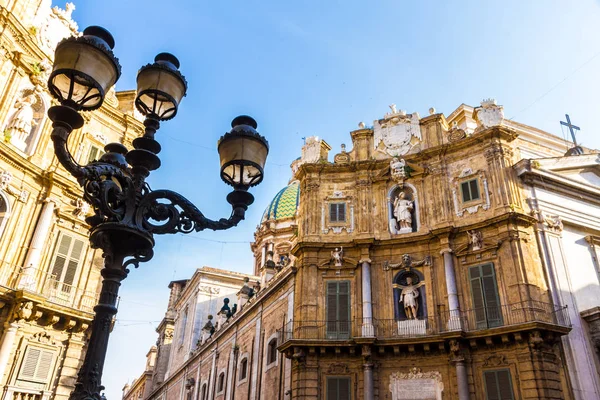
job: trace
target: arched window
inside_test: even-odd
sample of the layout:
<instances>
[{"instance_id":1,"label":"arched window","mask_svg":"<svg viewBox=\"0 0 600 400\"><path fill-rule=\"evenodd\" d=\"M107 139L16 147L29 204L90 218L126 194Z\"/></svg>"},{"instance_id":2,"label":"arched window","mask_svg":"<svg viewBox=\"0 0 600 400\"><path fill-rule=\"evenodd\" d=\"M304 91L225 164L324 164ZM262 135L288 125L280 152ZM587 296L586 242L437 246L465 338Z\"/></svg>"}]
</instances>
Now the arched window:
<instances>
[{"instance_id":1,"label":"arched window","mask_svg":"<svg viewBox=\"0 0 600 400\"><path fill-rule=\"evenodd\" d=\"M274 338L269 341L267 349L267 365L273 363L277 361L277 340L278 339Z\"/></svg>"},{"instance_id":2,"label":"arched window","mask_svg":"<svg viewBox=\"0 0 600 400\"><path fill-rule=\"evenodd\" d=\"M247 378L248 361L247 358L243 358L240 363L239 370L239 376L238 380L241 381Z\"/></svg>"},{"instance_id":3,"label":"arched window","mask_svg":"<svg viewBox=\"0 0 600 400\"><path fill-rule=\"evenodd\" d=\"M224 372L221 372L218 378L217 392L219 393L224 391L225 380L225 376Z\"/></svg>"},{"instance_id":4,"label":"arched window","mask_svg":"<svg viewBox=\"0 0 600 400\"><path fill-rule=\"evenodd\" d=\"M201 396L200 399L203 400L207 400L207 385L205 382L202 386L201 392Z\"/></svg>"}]
</instances>

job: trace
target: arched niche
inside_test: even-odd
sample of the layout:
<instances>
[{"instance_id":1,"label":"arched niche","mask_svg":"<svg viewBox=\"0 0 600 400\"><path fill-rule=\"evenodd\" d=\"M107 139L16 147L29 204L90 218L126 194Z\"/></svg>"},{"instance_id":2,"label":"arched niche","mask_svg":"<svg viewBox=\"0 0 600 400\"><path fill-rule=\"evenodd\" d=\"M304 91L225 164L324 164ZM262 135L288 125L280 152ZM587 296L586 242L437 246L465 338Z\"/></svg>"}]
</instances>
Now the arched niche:
<instances>
[{"instance_id":1,"label":"arched niche","mask_svg":"<svg viewBox=\"0 0 600 400\"><path fill-rule=\"evenodd\" d=\"M9 140L12 145L28 155L32 155L39 141L43 126L46 117L47 105L43 95L32 88L27 88L20 91L13 106L13 109L9 115L8 121L3 130L5 140ZM25 125L21 122L17 122L17 119L27 119L28 133L23 133L19 132L15 125L17 125L22 128ZM24 105L24 102L31 102L31 105Z\"/></svg>"},{"instance_id":2,"label":"arched niche","mask_svg":"<svg viewBox=\"0 0 600 400\"><path fill-rule=\"evenodd\" d=\"M425 287L423 274L417 270L411 270L399 271L395 276L393 281L394 285L398 285L405 286L407 283L406 278L411 276L413 285L420 285L418 288L419 295L417 298L418 307L417 314L417 319L422 319L428 317L427 306L426 289ZM396 287L393 289L394 301L394 316L395 320L399 321L407 319L404 308L399 302L402 289Z\"/></svg>"},{"instance_id":3,"label":"arched niche","mask_svg":"<svg viewBox=\"0 0 600 400\"><path fill-rule=\"evenodd\" d=\"M387 200L388 210L389 229L392 234L404 234L418 231L420 225L419 204L418 194L415 187L405 182L402 186L398 185L394 185L388 192ZM405 196L405 200L412 201L412 208L411 215L412 219L410 227L410 231L401 229L394 213L394 203L402 191Z\"/></svg>"}]
</instances>

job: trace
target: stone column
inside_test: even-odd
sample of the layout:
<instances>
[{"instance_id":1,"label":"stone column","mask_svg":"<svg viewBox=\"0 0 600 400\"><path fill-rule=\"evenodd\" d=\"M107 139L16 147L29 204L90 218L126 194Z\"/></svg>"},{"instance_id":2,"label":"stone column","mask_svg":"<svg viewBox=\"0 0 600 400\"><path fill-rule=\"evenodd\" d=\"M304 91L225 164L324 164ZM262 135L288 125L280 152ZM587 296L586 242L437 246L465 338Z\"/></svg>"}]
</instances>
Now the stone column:
<instances>
[{"instance_id":1,"label":"stone column","mask_svg":"<svg viewBox=\"0 0 600 400\"><path fill-rule=\"evenodd\" d=\"M469 400L470 393L469 392L469 386L467 372L464 360L458 360L455 364L457 378L458 396L459 400Z\"/></svg>"},{"instance_id":2,"label":"stone column","mask_svg":"<svg viewBox=\"0 0 600 400\"><path fill-rule=\"evenodd\" d=\"M50 198L47 198L41 212L28 250L25 259L21 276L19 282L19 286L28 289L35 290L35 272L39 265L42 251L45 247L47 238L52 224L53 214L56 205L54 200Z\"/></svg>"},{"instance_id":3,"label":"stone column","mask_svg":"<svg viewBox=\"0 0 600 400\"><path fill-rule=\"evenodd\" d=\"M0 387L3 381L5 371L8 364L8 360L15 341L18 325L14 323L9 324L5 332L0 345Z\"/></svg>"},{"instance_id":4,"label":"stone column","mask_svg":"<svg viewBox=\"0 0 600 400\"><path fill-rule=\"evenodd\" d=\"M362 336L365 337L371 337L375 336L373 321L371 288L371 275L370 273L371 259L361 259L362 269L362 297L363 313Z\"/></svg>"},{"instance_id":5,"label":"stone column","mask_svg":"<svg viewBox=\"0 0 600 400\"><path fill-rule=\"evenodd\" d=\"M373 363L367 362L363 364L364 382L364 400L374 400L374 391L373 368Z\"/></svg>"},{"instance_id":6,"label":"stone column","mask_svg":"<svg viewBox=\"0 0 600 400\"><path fill-rule=\"evenodd\" d=\"M218 356L217 351L216 349L212 349L213 353L211 369L209 376L208 393L208 399L212 399L214 398L213 394L215 391L215 385L216 365Z\"/></svg>"},{"instance_id":7,"label":"stone column","mask_svg":"<svg viewBox=\"0 0 600 400\"><path fill-rule=\"evenodd\" d=\"M459 304L457 291L455 271L451 248L446 248L439 251L443 256L444 261L445 279L446 281L449 309L448 330L460 330L461 328L459 309L460 309Z\"/></svg>"}]
</instances>

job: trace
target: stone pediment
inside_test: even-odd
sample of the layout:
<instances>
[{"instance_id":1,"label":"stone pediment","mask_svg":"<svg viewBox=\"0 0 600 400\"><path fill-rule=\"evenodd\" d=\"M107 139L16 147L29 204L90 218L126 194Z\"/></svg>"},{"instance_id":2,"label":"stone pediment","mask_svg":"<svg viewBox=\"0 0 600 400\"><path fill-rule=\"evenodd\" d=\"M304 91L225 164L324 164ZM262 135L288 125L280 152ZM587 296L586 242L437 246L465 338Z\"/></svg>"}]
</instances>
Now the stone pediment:
<instances>
[{"instance_id":1,"label":"stone pediment","mask_svg":"<svg viewBox=\"0 0 600 400\"><path fill-rule=\"evenodd\" d=\"M552 180L557 181L564 185L577 187L583 185L596 189L600 188L600 154L588 154L584 155L524 160L518 163L515 167L519 175L539 176L546 180Z\"/></svg>"}]
</instances>

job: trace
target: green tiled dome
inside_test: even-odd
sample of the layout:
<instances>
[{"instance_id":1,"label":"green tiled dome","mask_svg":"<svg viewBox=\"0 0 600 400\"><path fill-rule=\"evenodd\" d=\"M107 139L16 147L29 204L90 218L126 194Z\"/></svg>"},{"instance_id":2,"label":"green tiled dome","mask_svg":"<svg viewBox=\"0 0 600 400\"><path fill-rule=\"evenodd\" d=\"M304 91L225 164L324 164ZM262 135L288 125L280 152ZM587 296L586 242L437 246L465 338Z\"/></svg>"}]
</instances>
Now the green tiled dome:
<instances>
[{"instance_id":1,"label":"green tiled dome","mask_svg":"<svg viewBox=\"0 0 600 400\"><path fill-rule=\"evenodd\" d=\"M294 181L286 187L279 191L266 209L262 218L262 222L269 220L275 220L294 217L299 203L299 195L300 193L298 181Z\"/></svg>"}]
</instances>

